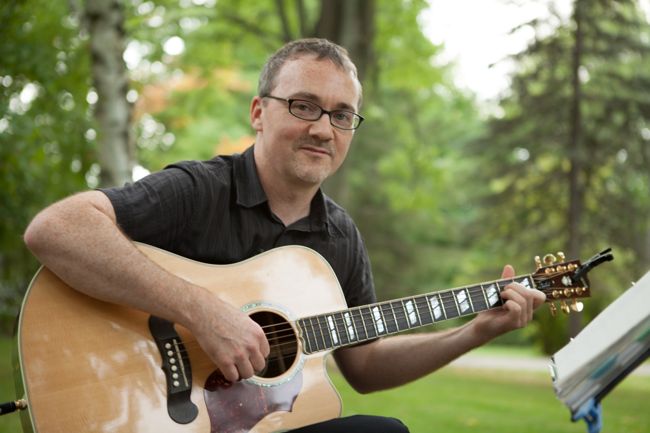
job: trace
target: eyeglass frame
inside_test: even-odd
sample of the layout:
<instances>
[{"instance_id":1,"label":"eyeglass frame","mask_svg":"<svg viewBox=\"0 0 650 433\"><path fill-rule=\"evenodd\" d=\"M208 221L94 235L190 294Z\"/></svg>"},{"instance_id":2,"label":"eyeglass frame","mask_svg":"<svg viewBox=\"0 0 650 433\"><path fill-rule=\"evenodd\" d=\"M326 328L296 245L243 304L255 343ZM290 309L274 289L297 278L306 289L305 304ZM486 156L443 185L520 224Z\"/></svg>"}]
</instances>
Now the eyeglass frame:
<instances>
[{"instance_id":1,"label":"eyeglass frame","mask_svg":"<svg viewBox=\"0 0 650 433\"><path fill-rule=\"evenodd\" d=\"M366 118L353 111L340 109L328 111L324 109L319 105L311 101L303 99L285 98L269 95L260 96L263 98L269 98L288 103L288 110L290 114L299 119L309 121L317 121L325 114L327 114L331 125L338 129L348 131L356 130ZM294 102L303 102L315 106L320 110L320 114L316 117L312 119L302 117L292 112L291 107ZM331 114L341 112L352 114L352 115L359 120L356 126L352 128L345 128L333 123Z\"/></svg>"}]
</instances>

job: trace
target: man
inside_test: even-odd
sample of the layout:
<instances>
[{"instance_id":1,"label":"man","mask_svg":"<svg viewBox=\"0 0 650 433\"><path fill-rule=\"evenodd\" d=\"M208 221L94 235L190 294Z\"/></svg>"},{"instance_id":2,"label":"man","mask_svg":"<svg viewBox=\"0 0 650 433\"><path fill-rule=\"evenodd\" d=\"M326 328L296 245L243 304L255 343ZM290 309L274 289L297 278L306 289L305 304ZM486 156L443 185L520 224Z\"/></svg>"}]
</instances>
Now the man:
<instances>
[{"instance_id":1,"label":"man","mask_svg":"<svg viewBox=\"0 0 650 433\"><path fill-rule=\"evenodd\" d=\"M131 239L149 243L199 261L231 264L278 245L303 244L321 253L333 266L350 307L375 301L369 261L359 233L348 215L320 191L321 183L338 169L346 157L355 130L363 119L357 114L362 96L355 68L344 49L325 40L311 39L288 43L267 62L261 75L258 95L251 100L250 121L256 133L255 144L242 155L175 164L130 186L80 193L53 205L38 214L25 233L25 241L39 260L77 290L105 301L132 306L187 327L226 378L231 381L248 378L264 368L270 347L261 328L239 309L208 290L181 279L158 267L135 248ZM441 367L462 354L507 331L524 326L531 320L534 308L544 303L544 294L512 283L500 294L506 303L501 309L485 312L463 327L442 332L381 338L368 343L336 350L333 354L341 372L356 390L364 393L393 387L415 380ZM368 431L397 432L408 431L398 420L380 417L351 417L300 429L304 432ZM503 278L514 276L514 270L508 266L503 270Z\"/></svg>"}]
</instances>

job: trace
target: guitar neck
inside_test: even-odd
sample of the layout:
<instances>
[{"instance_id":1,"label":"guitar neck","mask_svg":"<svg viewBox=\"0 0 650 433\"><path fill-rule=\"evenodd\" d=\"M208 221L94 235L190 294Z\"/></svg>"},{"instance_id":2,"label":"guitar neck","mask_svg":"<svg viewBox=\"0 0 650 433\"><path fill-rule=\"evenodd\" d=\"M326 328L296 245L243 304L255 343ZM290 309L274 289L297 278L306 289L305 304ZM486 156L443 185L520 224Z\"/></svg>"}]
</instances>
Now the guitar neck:
<instances>
[{"instance_id":1,"label":"guitar neck","mask_svg":"<svg viewBox=\"0 0 650 433\"><path fill-rule=\"evenodd\" d=\"M537 289L532 275L528 274L508 279L503 279L474 285L382 302L314 316L305 317L296 321L303 344L303 351L307 354L356 344L408 330L459 317L465 316L500 307L503 303L500 293L509 283L516 282L532 289Z\"/></svg>"}]
</instances>

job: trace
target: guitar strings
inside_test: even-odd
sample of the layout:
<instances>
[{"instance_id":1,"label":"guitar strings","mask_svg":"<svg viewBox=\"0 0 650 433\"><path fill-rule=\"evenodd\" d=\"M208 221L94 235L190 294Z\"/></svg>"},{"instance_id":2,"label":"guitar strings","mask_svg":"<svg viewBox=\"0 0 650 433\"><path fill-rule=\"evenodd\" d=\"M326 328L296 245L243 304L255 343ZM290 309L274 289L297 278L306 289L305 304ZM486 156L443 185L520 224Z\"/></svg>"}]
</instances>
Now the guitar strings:
<instances>
[{"instance_id":1,"label":"guitar strings","mask_svg":"<svg viewBox=\"0 0 650 433\"><path fill-rule=\"evenodd\" d=\"M407 328L411 328L407 319L412 314L416 315L418 323L417 327L436 322L428 304L424 311L431 319L432 323L423 323L420 316L422 305L417 302L435 296L439 298L445 311L453 306L460 314L454 318L463 316L458 307L458 299L454 297L454 292L465 290L471 296L480 293L486 298L484 286L495 284L499 292L509 284L514 282L522 276L511 279L502 279L471 286L454 289L406 298L357 307L347 310L339 311L303 318L303 322L308 319L316 319L319 328L317 332L314 324L310 322L314 332L311 332L304 327L300 327L304 334L306 339L312 338L319 350L344 346L348 344L354 344L358 342L401 331L399 322L404 320ZM301 337L297 337L291 324L297 324L293 321L289 322L285 321L261 326L262 329L275 328L273 332L264 331L267 339L275 342L268 341L272 350L280 351L287 346L297 347ZM336 318L336 316L348 311L352 313L356 309L358 316L364 329L365 338L350 338L347 332L347 325L344 317ZM396 327L395 331L382 332L376 331L374 335L370 335L365 326L364 313L366 319L369 315L372 324L376 329L376 323L370 310L379 306L382 315L382 319L389 327L391 323ZM337 334L345 335L347 341L342 344L335 344L330 336L332 330L326 327L324 332L318 319L326 316L332 317ZM391 304L396 301L411 300L415 302L415 308L410 312L403 306L396 311ZM383 314L387 313L380 308L386 305L390 306L394 320L386 320ZM201 347L197 340L188 340L185 346L190 347ZM350 323L356 331L359 323L352 319ZM341 334L335 325L342 326L346 332ZM324 349L320 349L318 334L320 334L320 339L324 344ZM285 359L298 353L294 352L281 357ZM471 314L476 313L470 300ZM277 355L272 357L270 352L268 359L278 359ZM503 304L496 305L488 306L486 310ZM326 334L331 344L327 345ZM502 288L498 283L505 283ZM557 273L547 274L549 277ZM329 321L324 324L329 325ZM499 297L500 302L503 299ZM187 352L187 349L181 351Z\"/></svg>"},{"instance_id":2,"label":"guitar strings","mask_svg":"<svg viewBox=\"0 0 650 433\"><path fill-rule=\"evenodd\" d=\"M325 316L331 316L334 324L348 328L343 317L339 318L335 316L348 311L354 311L358 312L357 319L361 319L361 325L364 325L369 315L372 323L375 327L375 321L371 312L371 308L384 306L386 305L391 306L391 311L395 319L384 320L385 323L392 323L396 325L398 332L400 327L398 322L405 321L407 328L411 328L408 323L409 314L414 314L419 317L422 306L418 301L423 301L425 297L436 296L442 301L442 305L447 311L453 306L458 312L457 301L453 297L453 291L466 290L470 293L470 295L483 292L483 288L475 286L423 295L405 299L414 301L416 305L414 310L410 313L403 306L396 311L390 304L397 301L386 301L375 304L357 307L347 310L337 311L316 316L312 316L301 319L303 322L309 319L315 318L316 320ZM285 321L261 326L262 329L283 327L284 328L273 332L265 332L266 338L279 338L295 335L290 323ZM370 335L364 327L364 334L369 338L374 338L383 333L377 331L377 335ZM321 325L317 320L316 325L320 326L318 333L324 334ZM424 311L432 318L430 312L426 312L429 308L428 304ZM359 325L359 323L352 318L353 325ZM302 327L305 333L310 333L310 331ZM313 323L310 323L316 333L316 329ZM504 281L513 282L509 280L498 280L500 282ZM331 329L327 328L325 330L329 333Z\"/></svg>"},{"instance_id":3,"label":"guitar strings","mask_svg":"<svg viewBox=\"0 0 650 433\"><path fill-rule=\"evenodd\" d=\"M261 326L262 329L275 328L281 328L272 332L264 331L268 340L274 340L275 343L268 342L272 348L280 348L284 346L297 346L297 338L291 324L296 322L289 322L285 321L272 324ZM331 344L332 347L343 346L347 344L352 344L369 339L375 338L379 336L398 332L401 330L398 322L404 320L408 328L412 328L408 324L407 318L409 315L404 307L399 311L392 310L395 320L390 320L396 327L396 331L382 332L377 331L376 335L371 335L363 325L365 322L363 318L364 314L361 310L365 308L372 308L368 306L356 307L359 312L360 316L356 316L362 320L362 326L364 330L365 337L354 339L349 338L346 331L345 335L348 341L342 344ZM326 349L328 345L324 338L324 334L328 336L328 340L332 341L330 335L330 329L326 327L325 333L319 324L318 332L312 323L313 333L301 326L302 331L306 334L306 338L311 337L319 345L318 333L320 335L320 339L324 344ZM443 299L442 302L445 308L448 309L452 307L456 307L456 303L453 299ZM185 347L194 348L201 346L196 339L187 340ZM344 320L333 318L335 324L346 326ZM368 310L365 315L366 320L370 314L371 321L374 327L375 325L374 319ZM374 304L376 306L383 305L387 305L389 302ZM418 304L416 298L416 308L421 308L422 306ZM439 295L450 294L447 292L440 292ZM318 318L329 314L325 314L320 316L311 316ZM334 312L330 315L333 315L342 312ZM301 319L303 320L308 319L309 317ZM187 349L180 351L187 352ZM414 309L414 314L416 314Z\"/></svg>"}]
</instances>

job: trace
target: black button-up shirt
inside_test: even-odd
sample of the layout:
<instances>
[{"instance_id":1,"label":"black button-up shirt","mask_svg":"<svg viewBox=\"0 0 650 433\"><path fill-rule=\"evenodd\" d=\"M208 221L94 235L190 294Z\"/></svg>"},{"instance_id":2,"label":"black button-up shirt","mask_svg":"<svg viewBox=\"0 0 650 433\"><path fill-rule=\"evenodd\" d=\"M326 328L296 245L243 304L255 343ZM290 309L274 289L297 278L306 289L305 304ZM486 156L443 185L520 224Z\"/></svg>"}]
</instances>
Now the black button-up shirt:
<instances>
[{"instance_id":1,"label":"black button-up shirt","mask_svg":"<svg viewBox=\"0 0 650 433\"><path fill-rule=\"evenodd\" d=\"M309 215L287 226L271 212L266 195L259 180L251 146L241 155L219 156L207 161L186 161L171 165L132 184L119 188L101 189L111 201L116 213L118 225L133 240L149 244L197 261L215 264L229 264L241 261L275 247L286 245L302 245L317 251L330 263L341 285L349 307L375 302L375 294L368 255L358 230L349 215L332 200L320 191L313 198Z\"/></svg>"}]
</instances>

